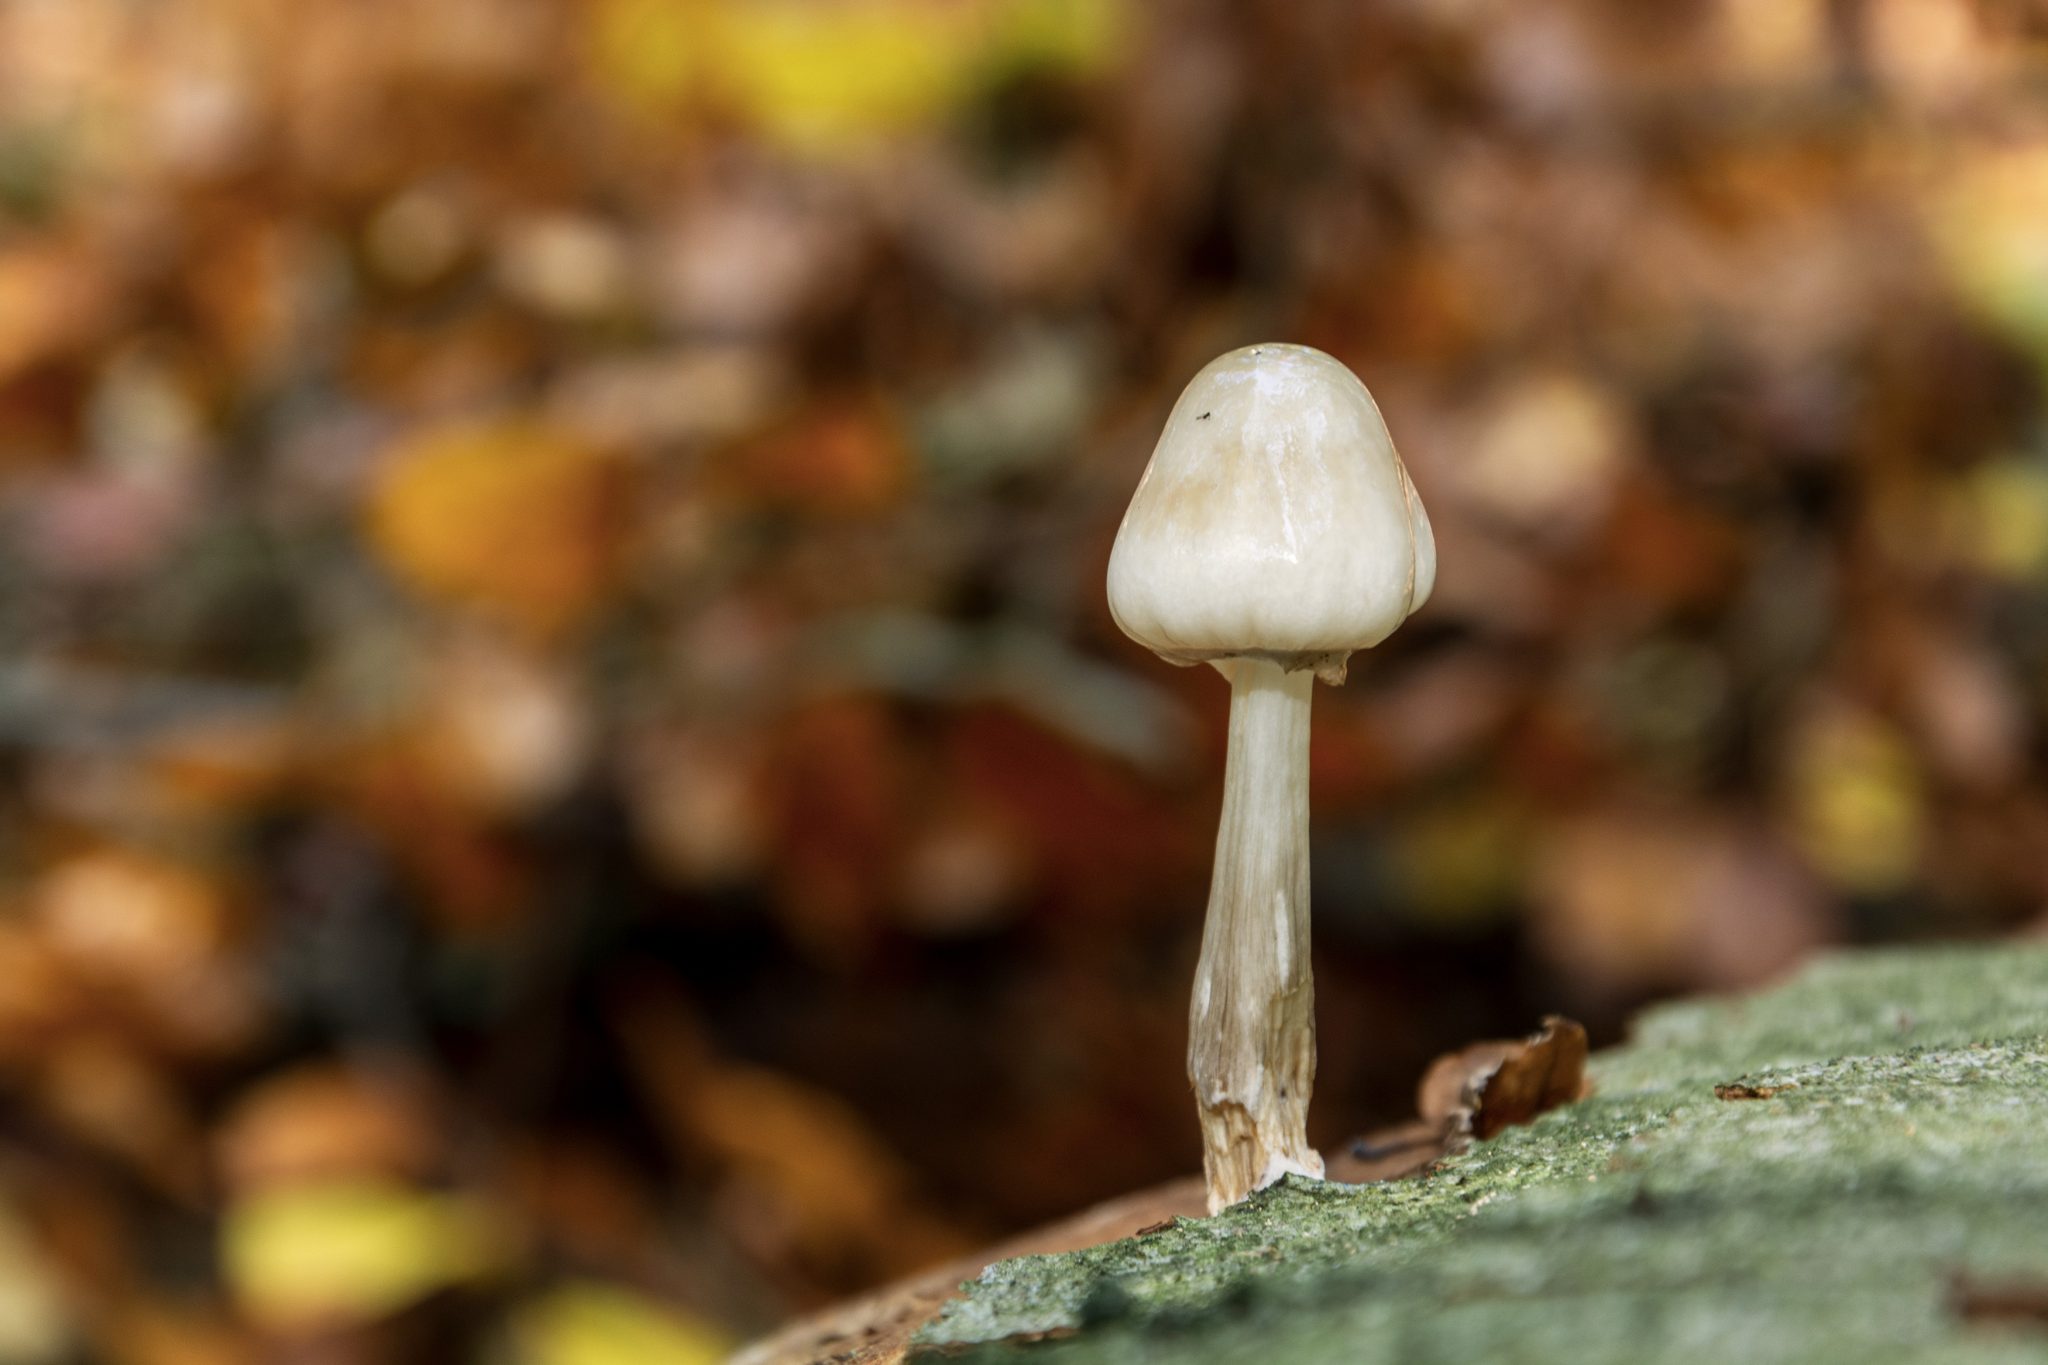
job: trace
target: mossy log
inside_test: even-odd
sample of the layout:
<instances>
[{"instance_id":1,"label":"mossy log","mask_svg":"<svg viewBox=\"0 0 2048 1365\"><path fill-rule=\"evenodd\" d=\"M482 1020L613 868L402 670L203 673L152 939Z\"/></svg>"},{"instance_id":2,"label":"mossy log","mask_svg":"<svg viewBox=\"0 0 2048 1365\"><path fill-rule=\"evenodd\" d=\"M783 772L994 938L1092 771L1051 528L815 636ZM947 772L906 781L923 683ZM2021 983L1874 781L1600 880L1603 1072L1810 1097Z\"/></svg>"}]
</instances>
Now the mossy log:
<instances>
[{"instance_id":1,"label":"mossy log","mask_svg":"<svg viewBox=\"0 0 2048 1365\"><path fill-rule=\"evenodd\" d=\"M1592 1096L1442 1160L1423 1178L1358 1187L1288 1179L1226 1213L1082 1251L996 1262L919 1334L914 1358L976 1361L1354 1363L1821 1361L1969 1363L2048 1360L2048 947L2030 946L1899 950L1833 957L1763 995L1659 1008L1644 1018L1628 1045L1594 1058Z\"/></svg>"}]
</instances>

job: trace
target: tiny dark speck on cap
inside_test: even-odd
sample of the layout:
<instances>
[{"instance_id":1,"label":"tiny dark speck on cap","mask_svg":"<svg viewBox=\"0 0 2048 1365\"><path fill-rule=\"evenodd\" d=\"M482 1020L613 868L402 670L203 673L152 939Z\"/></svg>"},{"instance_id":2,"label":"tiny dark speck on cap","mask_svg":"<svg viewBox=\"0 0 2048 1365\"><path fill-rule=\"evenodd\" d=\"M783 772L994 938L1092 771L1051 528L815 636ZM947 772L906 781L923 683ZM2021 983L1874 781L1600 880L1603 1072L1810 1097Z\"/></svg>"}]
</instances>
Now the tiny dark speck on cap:
<instances>
[{"instance_id":1,"label":"tiny dark speck on cap","mask_svg":"<svg viewBox=\"0 0 2048 1365\"><path fill-rule=\"evenodd\" d=\"M1212 412L1206 411L1200 414L1199 414L1196 420L1208 420Z\"/></svg>"}]
</instances>

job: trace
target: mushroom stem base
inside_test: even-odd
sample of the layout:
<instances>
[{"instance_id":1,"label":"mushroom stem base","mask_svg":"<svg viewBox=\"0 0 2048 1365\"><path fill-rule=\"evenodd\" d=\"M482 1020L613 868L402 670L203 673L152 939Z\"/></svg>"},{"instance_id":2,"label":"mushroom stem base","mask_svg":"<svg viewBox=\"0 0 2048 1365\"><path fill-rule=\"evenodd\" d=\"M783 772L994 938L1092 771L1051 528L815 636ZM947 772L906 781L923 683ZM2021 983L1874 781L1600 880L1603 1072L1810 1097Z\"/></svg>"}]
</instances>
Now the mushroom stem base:
<instances>
[{"instance_id":1,"label":"mushroom stem base","mask_svg":"<svg viewBox=\"0 0 2048 1365\"><path fill-rule=\"evenodd\" d=\"M1305 1117L1315 1070L1313 984L1309 958L1308 741L1313 674L1259 658L1238 658L1218 664L1232 684L1226 780L1211 892L1190 1015L1189 1073L1201 1118L1210 1209L1218 1211L1290 1172L1321 1178L1322 1160L1306 1140Z\"/></svg>"}]
</instances>

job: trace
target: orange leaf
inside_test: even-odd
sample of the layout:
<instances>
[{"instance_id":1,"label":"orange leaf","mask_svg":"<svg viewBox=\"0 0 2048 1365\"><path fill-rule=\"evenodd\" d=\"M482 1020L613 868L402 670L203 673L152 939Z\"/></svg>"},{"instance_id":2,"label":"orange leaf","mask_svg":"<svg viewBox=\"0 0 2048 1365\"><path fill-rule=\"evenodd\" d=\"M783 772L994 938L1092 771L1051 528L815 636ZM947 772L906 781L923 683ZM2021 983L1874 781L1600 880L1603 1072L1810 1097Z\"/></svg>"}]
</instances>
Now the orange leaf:
<instances>
[{"instance_id":1,"label":"orange leaf","mask_svg":"<svg viewBox=\"0 0 2048 1365\"><path fill-rule=\"evenodd\" d=\"M541 634L552 633L584 617L610 585L616 573L624 507L620 465L613 457L566 431L535 422L511 420L430 430L393 450L368 506L370 540L391 570L425 596L458 601Z\"/></svg>"}]
</instances>

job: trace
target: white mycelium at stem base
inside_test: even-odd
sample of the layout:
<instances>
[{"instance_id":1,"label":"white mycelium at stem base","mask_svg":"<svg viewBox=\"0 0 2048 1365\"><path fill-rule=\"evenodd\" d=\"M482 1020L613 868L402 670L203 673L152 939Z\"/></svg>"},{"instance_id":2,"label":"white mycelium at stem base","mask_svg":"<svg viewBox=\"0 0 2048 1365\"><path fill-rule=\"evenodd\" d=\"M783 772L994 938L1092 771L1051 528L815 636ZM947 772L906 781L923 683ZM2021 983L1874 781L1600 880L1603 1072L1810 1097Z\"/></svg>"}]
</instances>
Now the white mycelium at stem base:
<instances>
[{"instance_id":1,"label":"white mycelium at stem base","mask_svg":"<svg viewBox=\"0 0 2048 1365\"><path fill-rule=\"evenodd\" d=\"M1121 526L1109 566L1109 601L1121 629L1173 663L1213 662L1232 686L1226 782L1210 901L1190 1018L1189 1071L1202 1121L1210 1208L1219 1209L1289 1172L1320 1177L1323 1163L1305 1139L1305 1117L1315 1066L1312 981L1309 964L1307 757L1312 680L1342 681L1350 652L1378 643L1427 598L1436 574L1434 544L1426 517L1368 391L1339 361L1307 347L1267 344L1231 352L1201 370L1177 402Z\"/></svg>"}]
</instances>

